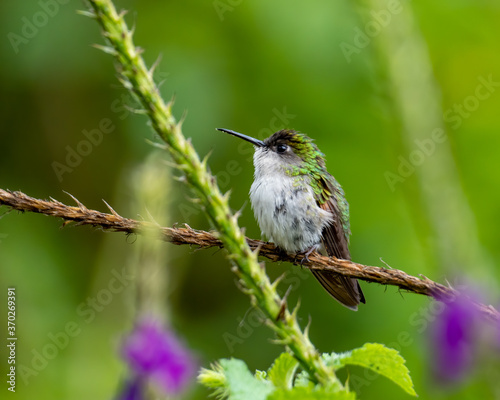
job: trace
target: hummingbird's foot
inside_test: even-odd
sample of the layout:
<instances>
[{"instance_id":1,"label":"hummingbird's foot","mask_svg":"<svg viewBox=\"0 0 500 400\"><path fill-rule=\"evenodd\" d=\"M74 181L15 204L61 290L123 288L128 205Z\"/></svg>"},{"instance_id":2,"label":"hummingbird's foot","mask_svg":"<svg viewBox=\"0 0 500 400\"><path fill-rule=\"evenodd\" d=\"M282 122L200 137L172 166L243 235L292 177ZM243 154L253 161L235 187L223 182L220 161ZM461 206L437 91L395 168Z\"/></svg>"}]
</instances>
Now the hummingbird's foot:
<instances>
[{"instance_id":1,"label":"hummingbird's foot","mask_svg":"<svg viewBox=\"0 0 500 400\"><path fill-rule=\"evenodd\" d=\"M310 255L319 248L319 245L316 245L312 246L308 249L302 252L297 253L300 254L302 254L304 256L301 261L300 265L303 266L304 262L310 262L309 258L307 257Z\"/></svg>"}]
</instances>

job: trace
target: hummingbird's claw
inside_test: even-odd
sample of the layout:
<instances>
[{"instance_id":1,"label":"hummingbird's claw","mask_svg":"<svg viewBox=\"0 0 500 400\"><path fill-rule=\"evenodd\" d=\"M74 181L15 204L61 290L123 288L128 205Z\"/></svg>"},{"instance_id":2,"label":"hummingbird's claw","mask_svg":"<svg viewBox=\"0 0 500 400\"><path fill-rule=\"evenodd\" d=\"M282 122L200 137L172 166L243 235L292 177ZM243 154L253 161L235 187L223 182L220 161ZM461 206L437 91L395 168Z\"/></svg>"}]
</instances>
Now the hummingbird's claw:
<instances>
[{"instance_id":1,"label":"hummingbird's claw","mask_svg":"<svg viewBox=\"0 0 500 400\"><path fill-rule=\"evenodd\" d=\"M308 254L304 254L304 256L301 261L300 264L301 268L302 268L304 263L306 262L309 263L310 261L308 257Z\"/></svg>"},{"instance_id":2,"label":"hummingbird's claw","mask_svg":"<svg viewBox=\"0 0 500 400\"><path fill-rule=\"evenodd\" d=\"M309 263L310 261L308 257L311 254L318 249L318 245L315 245L310 248L304 251L299 253L299 254L303 254L304 256L301 261L300 264L302 268L305 261Z\"/></svg>"}]
</instances>

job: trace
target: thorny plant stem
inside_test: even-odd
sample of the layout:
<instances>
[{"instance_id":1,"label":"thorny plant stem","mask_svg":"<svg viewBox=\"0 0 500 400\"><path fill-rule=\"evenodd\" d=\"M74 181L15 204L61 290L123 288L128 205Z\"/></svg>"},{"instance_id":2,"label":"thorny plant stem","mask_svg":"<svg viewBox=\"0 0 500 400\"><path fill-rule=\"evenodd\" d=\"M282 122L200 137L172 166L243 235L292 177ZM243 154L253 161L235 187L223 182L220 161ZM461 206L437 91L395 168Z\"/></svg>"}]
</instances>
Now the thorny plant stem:
<instances>
[{"instance_id":1,"label":"thorny plant stem","mask_svg":"<svg viewBox=\"0 0 500 400\"><path fill-rule=\"evenodd\" d=\"M129 234L141 234L145 232L155 231L159 239L178 245L186 244L198 246L202 248L223 247L223 242L213 233L193 229L187 225L183 228L175 227L161 227L151 222L139 221L122 217L110 207L111 214L104 213L89 209L72 196L78 207L71 207L55 200L48 201L33 198L21 192L13 192L0 189L0 205L4 205L20 211L26 211L40 213L51 216L62 218L65 224L73 222L77 225L90 225L106 230L122 232ZM315 253L309 256L310 262L304 261L303 265L312 269L328 269L340 274L379 284L396 286L404 290L414 293L433 297L439 300L449 300L459 295L458 291L450 287L435 282L425 277L420 278L407 274L401 270L376 267L360 264L350 261L327 257ZM259 255L274 261L287 261L298 265L302 263L303 255L292 256L286 255L279 251L273 244L253 239L245 238L251 249L259 251ZM500 313L491 306L476 304L483 315L491 320L500 321Z\"/></svg>"},{"instance_id":2,"label":"thorny plant stem","mask_svg":"<svg viewBox=\"0 0 500 400\"><path fill-rule=\"evenodd\" d=\"M102 29L102 34L109 45L100 48L113 55L118 62L118 70L122 84L136 95L143 108L142 112L148 116L153 128L165 143L164 149L169 151L179 170L183 172L187 184L193 189L208 218L218 233L220 239L235 266L234 270L240 281L244 292L250 296L252 303L259 307L267 317L267 323L275 332L280 343L289 347L311 379L324 385L334 385L342 387L333 370L325 365L318 352L308 338L307 331L303 332L298 324L296 316L297 308L290 312L284 299L279 296L276 290L277 282L271 283L263 267L257 260L257 253L251 250L237 222L237 216L232 214L228 204L228 194L222 195L213 177L206 169L206 159L201 161L189 140L182 135L181 122L176 121L171 112L172 103L164 102L153 80L153 70L148 70L141 56L141 50L135 46L132 39L133 33L127 26L124 19L124 12L118 14L111 0L89 0L90 10L82 13L97 20Z\"/></svg>"}]
</instances>

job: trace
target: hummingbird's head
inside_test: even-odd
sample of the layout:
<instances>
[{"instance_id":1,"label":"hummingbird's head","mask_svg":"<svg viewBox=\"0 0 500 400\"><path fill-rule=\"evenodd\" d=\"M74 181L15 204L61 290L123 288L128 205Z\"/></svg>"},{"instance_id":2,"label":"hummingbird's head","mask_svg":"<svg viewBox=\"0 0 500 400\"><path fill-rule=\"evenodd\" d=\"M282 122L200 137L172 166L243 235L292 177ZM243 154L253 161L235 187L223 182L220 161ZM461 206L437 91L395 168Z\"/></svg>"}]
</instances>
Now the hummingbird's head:
<instances>
[{"instance_id":1,"label":"hummingbird's head","mask_svg":"<svg viewBox=\"0 0 500 400\"><path fill-rule=\"evenodd\" d=\"M286 173L293 176L321 173L325 168L324 154L320 151L311 138L301 132L285 129L276 132L268 138L262 141L234 131L223 129L217 129L230 134L250 142L255 145L254 163L256 176L263 174L280 173Z\"/></svg>"}]
</instances>

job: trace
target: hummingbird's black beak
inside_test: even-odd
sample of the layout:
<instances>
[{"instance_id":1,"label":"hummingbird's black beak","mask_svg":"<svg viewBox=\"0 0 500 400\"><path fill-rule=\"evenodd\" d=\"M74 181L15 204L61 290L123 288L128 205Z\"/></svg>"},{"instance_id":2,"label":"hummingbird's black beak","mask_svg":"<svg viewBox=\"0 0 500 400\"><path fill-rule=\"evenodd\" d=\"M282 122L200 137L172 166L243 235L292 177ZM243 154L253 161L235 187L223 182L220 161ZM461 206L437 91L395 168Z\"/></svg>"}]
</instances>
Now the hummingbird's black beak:
<instances>
[{"instance_id":1,"label":"hummingbird's black beak","mask_svg":"<svg viewBox=\"0 0 500 400\"><path fill-rule=\"evenodd\" d=\"M221 128L217 128L217 130L227 133L247 141L258 147L264 147L267 145L262 141L254 138L237 132L235 131Z\"/></svg>"}]
</instances>

